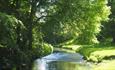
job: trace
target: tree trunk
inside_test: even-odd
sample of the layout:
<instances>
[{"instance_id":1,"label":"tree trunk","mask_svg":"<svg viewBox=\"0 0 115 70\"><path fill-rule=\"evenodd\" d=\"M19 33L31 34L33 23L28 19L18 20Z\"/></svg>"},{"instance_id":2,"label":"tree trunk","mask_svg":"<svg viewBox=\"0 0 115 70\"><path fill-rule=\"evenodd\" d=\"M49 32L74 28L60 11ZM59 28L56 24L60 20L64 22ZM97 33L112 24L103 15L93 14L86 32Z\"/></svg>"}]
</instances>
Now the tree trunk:
<instances>
[{"instance_id":1,"label":"tree trunk","mask_svg":"<svg viewBox=\"0 0 115 70\"><path fill-rule=\"evenodd\" d=\"M28 45L30 50L31 49L32 49L33 36L32 34L33 26L34 20L33 22L36 10L36 1L33 0L32 2L30 16L29 14L29 18L28 22L29 20L28 24L29 22L28 26L29 24L28 29L28 33L29 41L29 45Z\"/></svg>"},{"instance_id":2,"label":"tree trunk","mask_svg":"<svg viewBox=\"0 0 115 70\"><path fill-rule=\"evenodd\" d=\"M28 34L29 44L28 45L29 49L32 49L32 44L33 40L32 31L33 27L32 26L32 22L29 22L28 30ZM31 19L30 18L30 20L31 20Z\"/></svg>"},{"instance_id":3,"label":"tree trunk","mask_svg":"<svg viewBox=\"0 0 115 70\"><path fill-rule=\"evenodd\" d=\"M112 43L115 43L115 37L113 37L113 39Z\"/></svg>"}]
</instances>

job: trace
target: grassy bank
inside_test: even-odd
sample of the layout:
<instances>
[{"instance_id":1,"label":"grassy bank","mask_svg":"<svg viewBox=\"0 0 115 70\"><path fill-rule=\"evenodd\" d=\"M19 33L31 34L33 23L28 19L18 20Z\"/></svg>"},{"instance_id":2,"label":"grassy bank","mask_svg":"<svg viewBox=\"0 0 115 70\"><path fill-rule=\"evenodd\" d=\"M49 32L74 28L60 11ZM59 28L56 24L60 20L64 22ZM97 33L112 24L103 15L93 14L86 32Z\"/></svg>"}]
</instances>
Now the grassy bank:
<instances>
[{"instance_id":1,"label":"grassy bank","mask_svg":"<svg viewBox=\"0 0 115 70\"><path fill-rule=\"evenodd\" d=\"M115 59L111 60L103 60L102 62L95 65L93 65L93 70L115 70Z\"/></svg>"},{"instance_id":2,"label":"grassy bank","mask_svg":"<svg viewBox=\"0 0 115 70\"><path fill-rule=\"evenodd\" d=\"M96 62L100 62L104 59L114 59L115 57L115 46L113 45L66 45L68 46L63 46L63 48L70 49L75 51L83 55L85 59L91 61Z\"/></svg>"},{"instance_id":3,"label":"grassy bank","mask_svg":"<svg viewBox=\"0 0 115 70\"><path fill-rule=\"evenodd\" d=\"M93 68L93 70L115 70L115 64L114 66L115 62L115 45L112 45L108 44L110 45L99 44L97 45L69 45L63 46L63 48L70 49L75 51L79 53L84 56L84 60L85 59L89 62L93 62L93 64L91 65Z\"/></svg>"},{"instance_id":4,"label":"grassy bank","mask_svg":"<svg viewBox=\"0 0 115 70\"><path fill-rule=\"evenodd\" d=\"M115 55L115 46L107 45L93 45L89 46L86 46L82 47L78 50L77 51L83 55L87 60L95 62L100 62L105 59L114 59Z\"/></svg>"}]
</instances>

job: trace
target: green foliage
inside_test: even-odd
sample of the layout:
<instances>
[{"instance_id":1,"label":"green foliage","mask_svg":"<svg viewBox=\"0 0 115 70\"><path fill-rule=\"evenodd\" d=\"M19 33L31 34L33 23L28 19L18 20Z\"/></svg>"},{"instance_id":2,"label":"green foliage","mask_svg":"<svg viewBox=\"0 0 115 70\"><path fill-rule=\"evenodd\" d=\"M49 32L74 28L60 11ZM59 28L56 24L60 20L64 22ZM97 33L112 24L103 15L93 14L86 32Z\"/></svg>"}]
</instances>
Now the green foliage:
<instances>
[{"instance_id":1,"label":"green foliage","mask_svg":"<svg viewBox=\"0 0 115 70\"><path fill-rule=\"evenodd\" d=\"M35 59L39 57L42 57L49 54L53 52L53 46L51 44L43 43L40 45L40 44L36 46L38 47L33 47L33 56Z\"/></svg>"},{"instance_id":2,"label":"green foliage","mask_svg":"<svg viewBox=\"0 0 115 70\"><path fill-rule=\"evenodd\" d=\"M42 36L43 36L41 31L40 30L40 26L37 26L33 28L33 41L32 46L33 50L34 54L33 52L34 55L39 57L44 56L53 52L53 46L50 44L44 42L42 38Z\"/></svg>"},{"instance_id":3,"label":"green foliage","mask_svg":"<svg viewBox=\"0 0 115 70\"><path fill-rule=\"evenodd\" d=\"M16 46L17 38L17 31L16 31L18 26L21 26L22 29L24 29L24 27L21 21L17 20L15 17L8 15L4 13L1 13L0 11L0 44L8 47L12 47Z\"/></svg>"},{"instance_id":4,"label":"green foliage","mask_svg":"<svg viewBox=\"0 0 115 70\"><path fill-rule=\"evenodd\" d=\"M7 64L7 63L12 65L12 64L16 66L16 69L22 70L22 65L25 64L25 66L29 64L34 60L37 58L51 53L53 49L51 45L47 44L44 44L43 40L42 42L42 35L40 30L39 32L40 26L39 21L43 18L39 18L35 15L37 11L37 9L41 9L42 6L46 5L46 2L47 4L49 0L11 0L3 1L5 0L0 0L0 32L0 50L2 46L4 48L6 49L2 50L6 52L6 54L3 53L3 57L2 58L0 54L0 58L2 62ZM9 62L5 62L6 59ZM29 69L24 69L27 70L31 70ZM7 50L9 51L11 52L7 52ZM38 13L40 12L41 13L39 10ZM5 69L8 70L10 69ZM4 64L3 66L5 66Z\"/></svg>"},{"instance_id":5,"label":"green foliage","mask_svg":"<svg viewBox=\"0 0 115 70\"><path fill-rule=\"evenodd\" d=\"M84 44L94 43L97 42L96 36L99 32L100 31L101 21L108 20L108 16L110 13L110 8L105 4L107 4L107 0L10 0L4 1L6 0L0 0L0 43L0 47L3 47L9 51L14 53L9 54L13 57L9 58L7 58L7 56L2 57L3 60L5 60L3 58L8 59L8 61L14 62L14 64L17 64L17 68L19 63L19 69L23 63L26 64L30 64L33 60L37 58L48 54L52 52L53 48L51 47L53 46L47 43L56 44L62 43L61 45L71 41L74 40L75 43ZM78 48L74 47L71 49L75 50Z\"/></svg>"},{"instance_id":6,"label":"green foliage","mask_svg":"<svg viewBox=\"0 0 115 70\"><path fill-rule=\"evenodd\" d=\"M58 0L54 6L55 14L54 12L48 20L47 18L46 24L43 25L42 29L45 36L45 40L48 42L53 43L57 42L58 43L63 42L67 40L69 40L73 38L75 38L77 43L84 44L92 43L96 43L98 42L96 38L96 36L100 31L101 21L108 20L108 16L110 13L110 7L107 6L107 0L92 0L94 1L88 0L69 0L71 1L65 0Z\"/></svg>"},{"instance_id":7,"label":"green foliage","mask_svg":"<svg viewBox=\"0 0 115 70\"><path fill-rule=\"evenodd\" d=\"M115 40L115 27L114 29L115 25L115 13L114 15L115 9L115 1L113 0L109 0L109 1L108 5L111 6L111 13L109 17L110 19L108 22L104 22L102 25L102 27L103 25L102 30L99 36L99 40L103 42L104 40L106 43L106 39L111 38L112 40L108 42L113 42L114 44Z\"/></svg>"}]
</instances>

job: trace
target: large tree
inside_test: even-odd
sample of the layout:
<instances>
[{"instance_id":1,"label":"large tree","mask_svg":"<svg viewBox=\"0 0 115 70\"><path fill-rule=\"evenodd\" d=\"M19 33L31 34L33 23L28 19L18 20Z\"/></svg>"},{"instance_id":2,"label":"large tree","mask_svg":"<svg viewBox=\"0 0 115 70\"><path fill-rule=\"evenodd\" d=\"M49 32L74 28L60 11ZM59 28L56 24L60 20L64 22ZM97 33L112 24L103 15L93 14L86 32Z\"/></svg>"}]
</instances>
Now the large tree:
<instances>
[{"instance_id":1,"label":"large tree","mask_svg":"<svg viewBox=\"0 0 115 70\"><path fill-rule=\"evenodd\" d=\"M0 46L3 45L1 46L13 47L14 51L15 50L13 54L10 55L16 54L17 55L12 57L17 57L15 62L19 64L29 63L32 60L40 56L43 56L41 55L47 52L45 51L41 51L41 49L45 49L46 50L48 49L47 46L50 46L43 43L45 41L49 43L60 43L68 40L73 39L79 43L90 43L98 41L96 39L97 32L98 34L100 30L101 21L106 20L109 14L109 7L105 4L107 4L107 0L5 0L0 0L0 25L0 35ZM17 65L19 68L17 68L17 70L23 70L20 68L20 64L19 66ZM12 61L14 60L12 59L11 59ZM43 36L43 40L42 38Z\"/></svg>"},{"instance_id":2,"label":"large tree","mask_svg":"<svg viewBox=\"0 0 115 70\"><path fill-rule=\"evenodd\" d=\"M56 0L55 5L50 8L52 8L51 10L53 11L52 15L49 16L52 16L47 19L45 24L43 24L42 28L44 35L44 40L50 43L58 43L58 44L65 41L72 39L78 43L81 44L95 43L98 42L96 36L100 31L101 21L103 21L108 20L108 16L110 13L110 7L107 6L108 1L106 0Z\"/></svg>"},{"instance_id":3,"label":"large tree","mask_svg":"<svg viewBox=\"0 0 115 70\"><path fill-rule=\"evenodd\" d=\"M52 2L48 0L11 0L3 1L5 0L0 0L0 51L1 49L0 53L4 53L2 57L1 55L0 58L1 63L5 63L4 65L8 63L8 64L15 65L16 63L17 69L18 70L23 70L21 69L24 63L25 64L31 64L31 62L35 59L44 55L48 54L48 52L51 52L51 48L48 47L51 45L44 44L41 37L41 33L39 29L40 27L40 25L39 20L43 18L43 15L42 15L39 17L36 16L36 12L42 13L40 12L42 11L37 11L37 9L41 9L42 6L47 6ZM28 70L30 69L25 69ZM7 59L7 63L6 61ZM7 70L9 70L8 68Z\"/></svg>"}]
</instances>

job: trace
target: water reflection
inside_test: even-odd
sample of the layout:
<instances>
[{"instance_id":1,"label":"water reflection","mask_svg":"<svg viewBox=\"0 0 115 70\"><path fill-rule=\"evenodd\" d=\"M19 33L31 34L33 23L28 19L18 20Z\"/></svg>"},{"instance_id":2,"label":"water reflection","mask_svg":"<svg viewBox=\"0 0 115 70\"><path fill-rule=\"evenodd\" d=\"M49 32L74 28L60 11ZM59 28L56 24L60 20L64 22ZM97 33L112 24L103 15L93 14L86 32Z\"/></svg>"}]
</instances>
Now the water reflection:
<instances>
[{"instance_id":1,"label":"water reflection","mask_svg":"<svg viewBox=\"0 0 115 70\"><path fill-rule=\"evenodd\" d=\"M79 54L75 55L77 54L70 54L72 55L65 53L60 54L62 53L56 53L58 54L55 53L53 54L52 54L48 56L44 57L41 59L39 59L35 61L33 70L91 70L91 67L87 64L84 62L82 62L84 61L80 59L82 58L78 59L80 57L76 56Z\"/></svg>"},{"instance_id":2,"label":"water reflection","mask_svg":"<svg viewBox=\"0 0 115 70\"><path fill-rule=\"evenodd\" d=\"M42 59L50 61L50 60L53 61L66 61L75 62L79 62L83 61L82 57L83 59L83 56L77 53L54 53L52 54L51 54L42 58Z\"/></svg>"}]
</instances>

